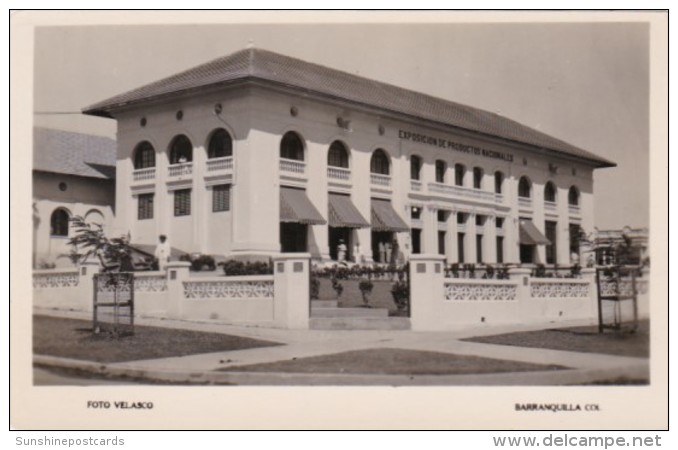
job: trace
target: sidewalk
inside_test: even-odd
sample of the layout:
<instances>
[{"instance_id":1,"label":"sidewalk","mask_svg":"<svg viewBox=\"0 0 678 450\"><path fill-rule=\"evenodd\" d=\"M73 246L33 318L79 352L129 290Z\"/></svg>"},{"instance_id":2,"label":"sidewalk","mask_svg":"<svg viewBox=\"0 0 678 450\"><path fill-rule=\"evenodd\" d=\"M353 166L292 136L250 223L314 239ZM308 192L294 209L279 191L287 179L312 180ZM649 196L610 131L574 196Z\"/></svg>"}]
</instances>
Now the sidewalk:
<instances>
[{"instance_id":1,"label":"sidewalk","mask_svg":"<svg viewBox=\"0 0 678 450\"><path fill-rule=\"evenodd\" d=\"M553 326L497 326L465 329L453 332L415 332L407 330L387 330L383 331L361 330L342 331L326 330L289 330L251 326L139 318L135 322L140 325L187 329L195 331L213 332L278 342L286 345L166 358L105 364L40 355L34 355L34 363L46 366L76 369L101 375L130 377L180 383L231 383L241 385L548 385L579 384L620 377L649 379L649 359L467 342L460 339L485 335L553 328ZM227 372L222 370L231 367L303 358L351 351L379 348L430 351L539 364L561 365L572 369L567 370L497 373L469 375L419 375L415 376L366 374L313 374L245 372ZM60 317L89 319L89 314L51 310L36 310L35 313ZM583 324L575 322L559 326L577 326Z\"/></svg>"}]
</instances>

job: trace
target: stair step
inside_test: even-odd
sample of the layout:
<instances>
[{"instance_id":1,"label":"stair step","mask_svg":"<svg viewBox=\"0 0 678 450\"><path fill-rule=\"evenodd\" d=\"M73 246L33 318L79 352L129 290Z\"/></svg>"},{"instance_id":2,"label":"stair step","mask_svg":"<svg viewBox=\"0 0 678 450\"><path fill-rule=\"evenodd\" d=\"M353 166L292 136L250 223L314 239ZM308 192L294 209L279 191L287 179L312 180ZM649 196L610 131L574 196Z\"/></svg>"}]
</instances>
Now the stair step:
<instances>
[{"instance_id":1,"label":"stair step","mask_svg":"<svg viewBox=\"0 0 678 450\"><path fill-rule=\"evenodd\" d=\"M338 307L338 301L336 300L312 300L311 303L311 308L334 308Z\"/></svg>"},{"instance_id":2,"label":"stair step","mask_svg":"<svg viewBox=\"0 0 678 450\"><path fill-rule=\"evenodd\" d=\"M330 318L338 317L373 318L388 318L388 309L384 308L336 308L338 307L330 308L319 308L312 305L311 312L311 317Z\"/></svg>"},{"instance_id":3,"label":"stair step","mask_svg":"<svg viewBox=\"0 0 678 450\"><path fill-rule=\"evenodd\" d=\"M410 322L409 318L403 317L386 317L379 318L375 317L371 318L359 317L334 317L330 318L316 317L311 317L309 323L310 329L321 330L406 330L410 329Z\"/></svg>"}]
</instances>

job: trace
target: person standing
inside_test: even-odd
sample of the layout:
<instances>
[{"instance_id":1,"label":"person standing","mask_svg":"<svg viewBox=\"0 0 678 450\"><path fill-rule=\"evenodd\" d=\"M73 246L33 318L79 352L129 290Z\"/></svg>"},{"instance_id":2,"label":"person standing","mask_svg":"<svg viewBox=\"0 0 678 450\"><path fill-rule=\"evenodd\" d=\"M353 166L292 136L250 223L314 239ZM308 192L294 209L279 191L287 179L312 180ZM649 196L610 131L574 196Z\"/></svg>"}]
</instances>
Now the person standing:
<instances>
[{"instance_id":1,"label":"person standing","mask_svg":"<svg viewBox=\"0 0 678 450\"><path fill-rule=\"evenodd\" d=\"M391 261L392 251L392 246L391 242L387 241L384 246L385 246L385 258L383 262L390 265Z\"/></svg>"},{"instance_id":2,"label":"person standing","mask_svg":"<svg viewBox=\"0 0 678 450\"><path fill-rule=\"evenodd\" d=\"M346 259L346 257L347 247L343 239L340 239L337 248L338 261L343 263Z\"/></svg>"},{"instance_id":3,"label":"person standing","mask_svg":"<svg viewBox=\"0 0 678 450\"><path fill-rule=\"evenodd\" d=\"M379 258L379 263L383 263L386 261L385 258L385 246L383 241L380 241L378 244Z\"/></svg>"},{"instance_id":4,"label":"person standing","mask_svg":"<svg viewBox=\"0 0 678 450\"><path fill-rule=\"evenodd\" d=\"M166 270L167 264L169 261L171 252L171 248L168 240L167 239L166 235L159 235L159 243L156 248L155 253L155 257L158 262L158 268L163 271Z\"/></svg>"}]
</instances>

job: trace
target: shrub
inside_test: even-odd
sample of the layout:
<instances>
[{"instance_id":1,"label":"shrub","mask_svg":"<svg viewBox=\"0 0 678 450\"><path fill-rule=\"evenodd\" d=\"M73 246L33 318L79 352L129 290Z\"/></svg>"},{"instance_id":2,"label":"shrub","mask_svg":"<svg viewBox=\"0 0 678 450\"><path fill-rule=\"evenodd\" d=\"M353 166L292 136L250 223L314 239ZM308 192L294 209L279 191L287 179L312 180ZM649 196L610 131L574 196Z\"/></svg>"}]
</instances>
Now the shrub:
<instances>
[{"instance_id":1,"label":"shrub","mask_svg":"<svg viewBox=\"0 0 678 450\"><path fill-rule=\"evenodd\" d=\"M332 281L332 287L334 290L336 294L337 298L338 298L342 295L343 291L343 285L339 282L337 278L332 278L331 283Z\"/></svg>"},{"instance_id":2,"label":"shrub","mask_svg":"<svg viewBox=\"0 0 678 450\"><path fill-rule=\"evenodd\" d=\"M495 270L493 266L487 264L485 273L483 277L485 279L493 279L495 275Z\"/></svg>"},{"instance_id":3,"label":"shrub","mask_svg":"<svg viewBox=\"0 0 678 450\"><path fill-rule=\"evenodd\" d=\"M261 261L257 262L244 262L236 260L229 260L222 264L225 275L230 276L257 275L268 275L273 273L273 267L271 263Z\"/></svg>"},{"instance_id":4,"label":"shrub","mask_svg":"<svg viewBox=\"0 0 678 450\"><path fill-rule=\"evenodd\" d=\"M319 298L320 286L320 282L317 276L311 275L310 278L310 295L311 299L317 299Z\"/></svg>"},{"instance_id":5,"label":"shrub","mask_svg":"<svg viewBox=\"0 0 678 450\"><path fill-rule=\"evenodd\" d=\"M544 265L545 264L538 264L534 270L533 272L533 276L537 278L545 278L546 276L546 269Z\"/></svg>"},{"instance_id":6,"label":"shrub","mask_svg":"<svg viewBox=\"0 0 678 450\"><path fill-rule=\"evenodd\" d=\"M572 278L576 278L580 276L582 268L581 267L579 264L574 264L570 269L570 274Z\"/></svg>"},{"instance_id":7,"label":"shrub","mask_svg":"<svg viewBox=\"0 0 678 450\"><path fill-rule=\"evenodd\" d=\"M365 306L368 306L369 300L369 296L371 293L374 286L371 280L367 279L364 279L360 281L359 286Z\"/></svg>"},{"instance_id":8,"label":"shrub","mask_svg":"<svg viewBox=\"0 0 678 450\"><path fill-rule=\"evenodd\" d=\"M404 310L408 307L409 301L409 287L406 281L399 280L394 283L391 289L391 293L398 310Z\"/></svg>"}]
</instances>

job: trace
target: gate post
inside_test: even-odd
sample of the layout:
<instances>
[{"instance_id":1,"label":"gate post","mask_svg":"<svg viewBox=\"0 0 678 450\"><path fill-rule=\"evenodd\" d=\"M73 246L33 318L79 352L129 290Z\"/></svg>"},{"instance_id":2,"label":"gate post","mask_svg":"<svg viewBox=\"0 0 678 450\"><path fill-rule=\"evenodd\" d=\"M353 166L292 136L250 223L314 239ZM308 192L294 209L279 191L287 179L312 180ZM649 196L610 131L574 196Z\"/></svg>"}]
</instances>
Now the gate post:
<instances>
[{"instance_id":1,"label":"gate post","mask_svg":"<svg viewBox=\"0 0 678 450\"><path fill-rule=\"evenodd\" d=\"M274 323L282 328L299 329L309 329L310 303L310 253L280 254L273 258L274 272Z\"/></svg>"},{"instance_id":2,"label":"gate post","mask_svg":"<svg viewBox=\"0 0 678 450\"><path fill-rule=\"evenodd\" d=\"M592 324L599 319L600 311L599 313L598 285L596 272L596 268L581 268L582 279L588 282L589 286L590 306L590 314L589 314Z\"/></svg>"},{"instance_id":3,"label":"gate post","mask_svg":"<svg viewBox=\"0 0 678 450\"><path fill-rule=\"evenodd\" d=\"M410 256L410 313L411 329L417 331L436 330L441 328L441 311L444 300L444 256L431 254L416 254Z\"/></svg>"},{"instance_id":4,"label":"gate post","mask_svg":"<svg viewBox=\"0 0 678 450\"><path fill-rule=\"evenodd\" d=\"M78 274L79 278L78 283L78 301L80 307L78 309L88 312L92 312L95 293L94 290L94 276L100 272L100 268L99 261L92 259L88 259L88 260L81 262L78 267Z\"/></svg>"},{"instance_id":5,"label":"gate post","mask_svg":"<svg viewBox=\"0 0 678 450\"><path fill-rule=\"evenodd\" d=\"M167 286L168 290L167 305L167 317L177 319L182 318L184 297L183 285L183 281L189 277L190 262L184 261L170 261L167 265Z\"/></svg>"}]
</instances>

